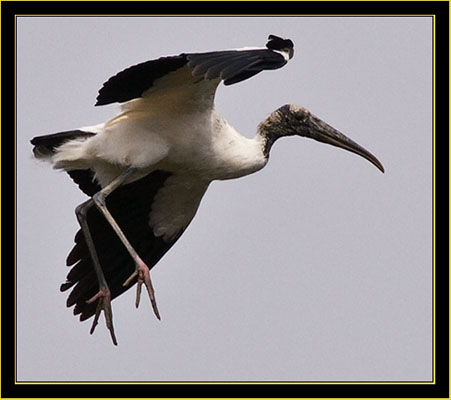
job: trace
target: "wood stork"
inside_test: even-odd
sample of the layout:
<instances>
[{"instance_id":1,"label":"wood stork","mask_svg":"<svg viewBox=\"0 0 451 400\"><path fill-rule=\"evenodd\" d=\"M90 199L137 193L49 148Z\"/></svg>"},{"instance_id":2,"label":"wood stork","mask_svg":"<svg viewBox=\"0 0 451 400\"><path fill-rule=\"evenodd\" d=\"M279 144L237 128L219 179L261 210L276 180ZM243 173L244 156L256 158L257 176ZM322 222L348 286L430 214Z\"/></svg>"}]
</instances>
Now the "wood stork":
<instances>
[{"instance_id":1,"label":"wood stork","mask_svg":"<svg viewBox=\"0 0 451 400\"><path fill-rule=\"evenodd\" d=\"M111 301L137 283L136 308L139 304L142 285L146 287L156 316L160 319L149 271L181 236L195 215L205 191L213 180L223 180L241 177L258 171L267 164L271 147L277 139L287 136L302 136L349 150L367 159L383 172L383 166L372 154L303 108L295 105L284 105L269 115L258 127L256 136L252 139L242 136L217 113L214 106L214 96L220 82L229 85L245 80L264 70L279 69L293 57L294 49L292 40L270 35L265 47L197 53L184 53L145 62L129 67L108 80L99 91L96 106L118 102L122 104L120 114L103 124L32 138L34 156L52 163L54 168L65 170L79 187L90 199L76 208L76 215L81 227L75 237L75 245L67 258L67 265L72 267L61 287L61 292L73 288L67 299L67 307L75 305L74 312L82 321L94 316L91 330L93 334L102 310L113 342L117 344L113 323Z\"/></svg>"}]
</instances>

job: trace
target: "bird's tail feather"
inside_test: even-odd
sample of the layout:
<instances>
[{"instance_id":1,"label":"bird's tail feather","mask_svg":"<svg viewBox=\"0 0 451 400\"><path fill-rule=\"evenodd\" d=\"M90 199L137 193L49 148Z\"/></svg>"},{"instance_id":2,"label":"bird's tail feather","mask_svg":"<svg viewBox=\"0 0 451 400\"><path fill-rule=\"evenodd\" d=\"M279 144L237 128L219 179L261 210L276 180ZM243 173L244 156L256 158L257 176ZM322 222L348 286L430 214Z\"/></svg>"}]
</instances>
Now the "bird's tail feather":
<instances>
[{"instance_id":1,"label":"bird's tail feather","mask_svg":"<svg viewBox=\"0 0 451 400\"><path fill-rule=\"evenodd\" d=\"M34 145L33 152L35 157L40 160L52 163L55 169L63 169L67 171L78 169L87 169L84 144L85 140L97 134L92 132L79 130L66 131L53 134L35 137L30 142Z\"/></svg>"},{"instance_id":2,"label":"bird's tail feather","mask_svg":"<svg viewBox=\"0 0 451 400\"><path fill-rule=\"evenodd\" d=\"M70 131L66 131L53 134L34 137L30 143L34 145L33 152L36 158L45 160L51 158L55 154L58 147L71 140L78 139L85 139L94 135L95 133L78 130L74 130Z\"/></svg>"}]
</instances>

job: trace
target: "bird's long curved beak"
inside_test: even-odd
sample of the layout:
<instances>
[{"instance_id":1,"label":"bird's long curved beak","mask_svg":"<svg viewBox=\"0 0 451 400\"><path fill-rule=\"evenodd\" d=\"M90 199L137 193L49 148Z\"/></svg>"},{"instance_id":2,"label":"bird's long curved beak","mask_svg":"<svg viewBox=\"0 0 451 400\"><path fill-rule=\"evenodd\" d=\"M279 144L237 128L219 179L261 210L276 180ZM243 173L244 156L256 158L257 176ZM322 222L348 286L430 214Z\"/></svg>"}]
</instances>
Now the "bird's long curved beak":
<instances>
[{"instance_id":1,"label":"bird's long curved beak","mask_svg":"<svg viewBox=\"0 0 451 400\"><path fill-rule=\"evenodd\" d=\"M309 137L318 141L339 147L362 156L376 166L380 171L384 173L384 168L380 161L375 156L358 144L337 130L315 116L311 114L306 122L306 126L303 130L302 136Z\"/></svg>"}]
</instances>

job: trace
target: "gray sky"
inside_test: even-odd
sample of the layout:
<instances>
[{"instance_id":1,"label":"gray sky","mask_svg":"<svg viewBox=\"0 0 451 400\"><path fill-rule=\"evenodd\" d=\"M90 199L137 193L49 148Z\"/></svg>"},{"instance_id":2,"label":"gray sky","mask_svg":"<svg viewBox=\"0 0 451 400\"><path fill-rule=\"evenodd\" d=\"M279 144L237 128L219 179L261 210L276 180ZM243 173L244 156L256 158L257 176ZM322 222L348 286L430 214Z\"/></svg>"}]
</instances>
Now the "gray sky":
<instances>
[{"instance_id":1,"label":"gray sky","mask_svg":"<svg viewBox=\"0 0 451 400\"><path fill-rule=\"evenodd\" d=\"M344 18L330 17L89 18L20 18L17 25L17 135L18 239L17 368L19 381L64 380L298 380L430 380L432 376L432 75L432 19L427 17ZM258 173L238 180L212 183L194 220L176 245L151 272L162 320L157 321L145 296L138 311L134 307L135 288L112 302L119 347L114 347L102 320L93 336L89 335L91 321L80 323L65 306L67 293L58 292L68 270L64 263L78 227L73 209L86 198L66 175L32 159L30 139L35 136L96 124L113 117L118 106L92 107L103 81L127 66L163 55L264 45L269 33L293 39L296 56L281 70L264 72L240 84L218 88L216 107L233 126L249 138L255 134L257 124L278 107L289 102L304 106L375 154L385 166L385 175L364 159L334 147L299 138L280 139L273 148L268 166Z\"/></svg>"}]
</instances>

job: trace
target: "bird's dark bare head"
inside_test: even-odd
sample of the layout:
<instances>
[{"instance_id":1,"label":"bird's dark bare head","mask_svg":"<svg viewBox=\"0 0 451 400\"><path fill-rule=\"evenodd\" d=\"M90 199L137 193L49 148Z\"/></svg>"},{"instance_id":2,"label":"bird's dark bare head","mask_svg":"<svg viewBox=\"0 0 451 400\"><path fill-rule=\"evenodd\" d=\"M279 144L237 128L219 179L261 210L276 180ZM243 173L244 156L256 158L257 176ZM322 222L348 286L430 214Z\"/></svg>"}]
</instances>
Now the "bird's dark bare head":
<instances>
[{"instance_id":1,"label":"bird's dark bare head","mask_svg":"<svg viewBox=\"0 0 451 400\"><path fill-rule=\"evenodd\" d=\"M384 173L384 168L377 158L358 144L343 134L314 115L309 110L296 105L288 104L281 107L269 115L259 126L259 132L265 139L265 154L268 155L272 145L278 138L288 136L300 136L314 139L318 141L342 148L355 153L365 158L372 163Z\"/></svg>"}]
</instances>

